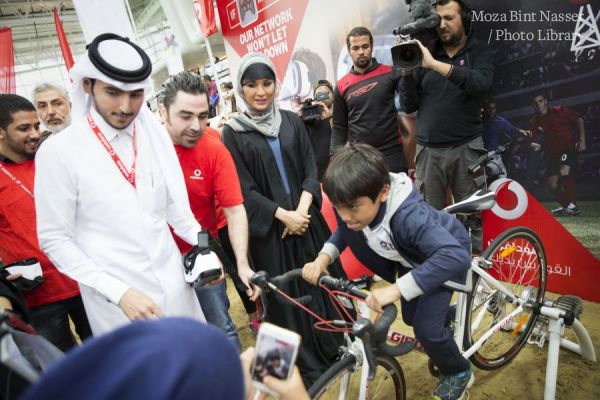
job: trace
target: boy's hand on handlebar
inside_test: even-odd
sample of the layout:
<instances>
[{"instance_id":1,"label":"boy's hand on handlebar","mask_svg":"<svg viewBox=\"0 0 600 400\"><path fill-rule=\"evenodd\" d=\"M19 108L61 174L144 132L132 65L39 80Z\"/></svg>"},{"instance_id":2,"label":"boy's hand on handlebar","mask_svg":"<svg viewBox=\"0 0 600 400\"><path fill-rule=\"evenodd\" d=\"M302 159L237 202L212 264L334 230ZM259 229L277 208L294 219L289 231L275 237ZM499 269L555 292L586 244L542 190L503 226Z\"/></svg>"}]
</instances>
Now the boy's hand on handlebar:
<instances>
[{"instance_id":1,"label":"boy's hand on handlebar","mask_svg":"<svg viewBox=\"0 0 600 400\"><path fill-rule=\"evenodd\" d=\"M383 306L393 303L399 299L401 295L399 288L396 284L392 284L382 288L373 289L367 298L366 301L367 306L373 310L379 313L383 313Z\"/></svg>"},{"instance_id":2,"label":"boy's hand on handlebar","mask_svg":"<svg viewBox=\"0 0 600 400\"><path fill-rule=\"evenodd\" d=\"M141 292L131 288L129 288L123 295L119 301L119 306L127 317L131 320L147 320L159 318L164 316L160 308L147 296Z\"/></svg>"},{"instance_id":3,"label":"boy's hand on handlebar","mask_svg":"<svg viewBox=\"0 0 600 400\"><path fill-rule=\"evenodd\" d=\"M317 286L319 277L324 273L327 274L327 268L331 260L329 256L321 252L314 261L305 264L302 271L302 275L303 279L312 284Z\"/></svg>"}]
</instances>

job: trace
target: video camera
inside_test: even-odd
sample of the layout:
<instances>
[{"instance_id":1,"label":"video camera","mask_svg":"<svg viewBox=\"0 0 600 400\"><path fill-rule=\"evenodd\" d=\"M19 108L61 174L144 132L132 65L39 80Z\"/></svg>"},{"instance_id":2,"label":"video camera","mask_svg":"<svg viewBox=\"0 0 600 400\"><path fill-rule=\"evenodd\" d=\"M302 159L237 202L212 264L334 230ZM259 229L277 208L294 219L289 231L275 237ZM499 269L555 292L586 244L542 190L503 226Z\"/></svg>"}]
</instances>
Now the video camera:
<instances>
[{"instance_id":1,"label":"video camera","mask_svg":"<svg viewBox=\"0 0 600 400\"><path fill-rule=\"evenodd\" d=\"M413 39L418 39L425 46L430 48L436 39L436 35L435 28L440 24L440 17L433 10L435 0L405 0L410 7L410 22L393 31L393 34L404 38L408 38L412 39L393 47L391 50L394 68L404 72L411 71L421 65L422 57L422 53L418 44Z\"/></svg>"},{"instance_id":2,"label":"video camera","mask_svg":"<svg viewBox=\"0 0 600 400\"><path fill-rule=\"evenodd\" d=\"M215 253L210 250L209 245L209 233L205 231L198 232L198 245L193 247L183 258L184 272L184 279L191 287L201 287L217 279L221 276L221 268L219 260Z\"/></svg>"},{"instance_id":3,"label":"video camera","mask_svg":"<svg viewBox=\"0 0 600 400\"><path fill-rule=\"evenodd\" d=\"M321 119L322 111L322 104L313 104L313 102L317 102L322 101L329 99L330 94L325 92L321 92L316 94L314 100L311 98L305 99L300 110L301 110L301 117L303 121L311 121Z\"/></svg>"}]
</instances>

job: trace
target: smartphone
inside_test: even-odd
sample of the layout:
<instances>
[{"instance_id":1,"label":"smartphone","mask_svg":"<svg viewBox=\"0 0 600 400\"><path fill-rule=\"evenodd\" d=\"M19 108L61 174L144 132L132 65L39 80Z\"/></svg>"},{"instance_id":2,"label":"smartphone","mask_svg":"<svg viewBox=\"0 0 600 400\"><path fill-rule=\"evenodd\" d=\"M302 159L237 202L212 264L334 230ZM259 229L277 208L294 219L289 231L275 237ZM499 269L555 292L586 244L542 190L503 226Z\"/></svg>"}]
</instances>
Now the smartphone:
<instances>
[{"instance_id":1,"label":"smartphone","mask_svg":"<svg viewBox=\"0 0 600 400\"><path fill-rule=\"evenodd\" d=\"M257 340L255 357L252 368L252 377L253 385L259 390L272 396L278 396L265 385L261 382L264 376L269 375L285 381L291 376L301 339L300 335L292 331L269 323L263 322L260 327L258 334Z\"/></svg>"},{"instance_id":2,"label":"smartphone","mask_svg":"<svg viewBox=\"0 0 600 400\"><path fill-rule=\"evenodd\" d=\"M198 233L198 247L202 253L203 252L209 249L209 235L208 231L202 230Z\"/></svg>"}]
</instances>

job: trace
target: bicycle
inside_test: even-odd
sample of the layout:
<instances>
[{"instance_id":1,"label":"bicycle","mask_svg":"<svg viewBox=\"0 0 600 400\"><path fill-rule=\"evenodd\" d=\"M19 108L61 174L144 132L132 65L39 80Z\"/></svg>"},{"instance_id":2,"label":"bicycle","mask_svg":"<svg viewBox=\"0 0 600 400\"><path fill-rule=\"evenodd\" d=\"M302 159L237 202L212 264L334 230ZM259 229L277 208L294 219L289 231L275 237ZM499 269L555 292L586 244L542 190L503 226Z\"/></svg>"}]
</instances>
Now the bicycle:
<instances>
[{"instance_id":1,"label":"bicycle","mask_svg":"<svg viewBox=\"0 0 600 400\"><path fill-rule=\"evenodd\" d=\"M454 314L450 319L450 328L453 332L455 340L463 356L480 369L491 370L504 366L514 358L528 341L544 303L544 296L546 288L546 257L543 245L535 232L525 227L513 227L501 233L487 248L481 256L473 257L464 286L449 282L445 285L456 293L456 303L450 308ZM443 211L453 214L467 215L491 209L495 203L495 193L487 190L479 190L464 200L447 207ZM488 152L482 156L468 168L471 173L476 174L498 155L506 151L506 146L501 146L496 150ZM415 341L412 337L394 331L389 339L396 342ZM432 375L438 376L439 372L430 359L429 368Z\"/></svg>"},{"instance_id":2,"label":"bicycle","mask_svg":"<svg viewBox=\"0 0 600 400\"><path fill-rule=\"evenodd\" d=\"M259 271L251 280L265 291L272 290L287 302L301 308L317 319L314 328L344 333L344 345L340 346L340 356L307 391L312 399L334 398L339 399L351 398L368 399L391 399L402 400L406 399L406 385L402 369L395 357L405 354L414 348L414 344L409 342L391 346L385 342L390 325L396 320L397 308L392 304L385 306L381 315L374 323L365 318L354 319L347 309L355 307L348 300L365 300L368 294L360 288L370 284L364 280L354 281L334 278L328 275L321 276L318 284L329 296L336 308L341 319L337 320L326 320L306 307L311 300L310 295L299 298L292 298L279 288L293 280L302 278L302 269L295 269L271 279L265 271ZM263 298L263 306L267 302Z\"/></svg>"},{"instance_id":3,"label":"bicycle","mask_svg":"<svg viewBox=\"0 0 600 400\"><path fill-rule=\"evenodd\" d=\"M510 362L519 352L527 342L543 306L546 287L546 255L540 239L530 228L516 227L507 230L499 235L480 256L473 257L464 286L446 281L445 286L456 292L456 302L451 309L454 314L450 319L450 327L462 355L480 369L489 370L500 368ZM495 205L495 193L485 190L479 190L464 200L445 208L446 213L466 215L490 209ZM321 388L331 386L332 381L353 372L361 362L355 358L358 353L354 351L355 360L344 362L343 358L335 364L337 375L329 370L312 386L309 392L313 398L320 393ZM399 344L420 347L416 339L397 332L391 332L389 340ZM491 151L481 157L476 163L482 166L501 151ZM440 374L430 360L429 367L434 377ZM361 378L358 397L362 400L364 385ZM345 396L348 385L342 380L341 392ZM368 296L363 293L362 299Z\"/></svg>"}]
</instances>

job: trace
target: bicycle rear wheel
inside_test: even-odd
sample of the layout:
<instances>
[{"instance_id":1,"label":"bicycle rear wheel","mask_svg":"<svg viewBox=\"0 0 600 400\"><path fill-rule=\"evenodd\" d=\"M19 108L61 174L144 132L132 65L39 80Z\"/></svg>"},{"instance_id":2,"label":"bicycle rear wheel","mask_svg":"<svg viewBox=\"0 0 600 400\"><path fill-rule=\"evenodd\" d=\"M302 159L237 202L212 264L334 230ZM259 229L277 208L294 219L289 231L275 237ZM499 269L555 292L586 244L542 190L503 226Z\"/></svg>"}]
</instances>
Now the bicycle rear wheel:
<instances>
[{"instance_id":1,"label":"bicycle rear wheel","mask_svg":"<svg viewBox=\"0 0 600 400\"><path fill-rule=\"evenodd\" d=\"M516 303L511 297L499 290L498 285L474 274L473 291L468 295L465 337L465 348L469 348L493 326L523 304L523 310L515 315L488 338L471 358L472 363L482 369L489 370L499 368L513 359L525 344L535 325L539 312L539 307L543 301L546 287L546 258L542 243L534 232L524 227L515 227L504 232L496 238L483 254L483 258L492 263L487 272L514 295L512 296L519 299Z\"/></svg>"},{"instance_id":2,"label":"bicycle rear wheel","mask_svg":"<svg viewBox=\"0 0 600 400\"><path fill-rule=\"evenodd\" d=\"M355 370L355 356L347 356L334 364L310 387L309 392L311 399L331 400L336 399L358 399L361 374L360 366ZM379 355L375 354L376 360L376 374L374 380L368 383L367 395L367 399L389 399L404 400L406 397L406 385L402 369L398 362L392 357L384 355Z\"/></svg>"}]
</instances>

